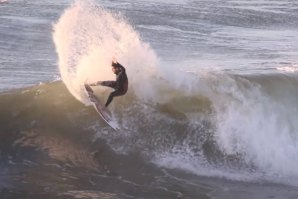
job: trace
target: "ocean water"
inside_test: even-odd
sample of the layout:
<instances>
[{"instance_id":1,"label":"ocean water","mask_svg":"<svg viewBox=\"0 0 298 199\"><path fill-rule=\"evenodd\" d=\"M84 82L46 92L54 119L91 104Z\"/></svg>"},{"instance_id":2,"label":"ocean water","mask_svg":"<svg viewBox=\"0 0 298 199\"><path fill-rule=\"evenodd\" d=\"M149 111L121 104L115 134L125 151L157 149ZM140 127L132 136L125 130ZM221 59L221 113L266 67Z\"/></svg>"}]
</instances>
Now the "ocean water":
<instances>
[{"instance_id":1,"label":"ocean water","mask_svg":"<svg viewBox=\"0 0 298 199\"><path fill-rule=\"evenodd\" d=\"M64 1L34 0L1 0L0 8L0 198L43 199L107 198L111 199L134 198L162 199L166 198L239 199L263 199L267 198L298 199L298 44L298 3L294 0L260 0L256 1L244 0L175 0L171 1L153 0L127 1L89 0ZM121 130L115 131L104 123L90 104L82 88L85 82L114 79L110 66L113 56L126 67L129 80L129 90L126 96L115 98L110 109ZM104 102L111 90L99 86L94 88L99 98Z\"/></svg>"}]
</instances>

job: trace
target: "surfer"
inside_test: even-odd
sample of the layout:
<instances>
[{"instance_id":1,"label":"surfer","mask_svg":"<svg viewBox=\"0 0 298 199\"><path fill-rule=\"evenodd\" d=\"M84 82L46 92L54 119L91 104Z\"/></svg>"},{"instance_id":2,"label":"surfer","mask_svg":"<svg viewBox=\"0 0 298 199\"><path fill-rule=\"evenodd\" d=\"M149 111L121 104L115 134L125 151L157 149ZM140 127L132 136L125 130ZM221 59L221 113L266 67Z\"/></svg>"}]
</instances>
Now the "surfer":
<instances>
[{"instance_id":1,"label":"surfer","mask_svg":"<svg viewBox=\"0 0 298 199\"><path fill-rule=\"evenodd\" d=\"M88 85L92 86L96 86L98 85L110 87L114 89L116 89L112 92L111 92L106 102L105 107L109 107L108 106L112 101L114 97L125 95L128 89L128 79L127 77L125 68L119 63L117 61L113 60L112 63L112 70L113 72L116 76L116 81L99 81Z\"/></svg>"}]
</instances>

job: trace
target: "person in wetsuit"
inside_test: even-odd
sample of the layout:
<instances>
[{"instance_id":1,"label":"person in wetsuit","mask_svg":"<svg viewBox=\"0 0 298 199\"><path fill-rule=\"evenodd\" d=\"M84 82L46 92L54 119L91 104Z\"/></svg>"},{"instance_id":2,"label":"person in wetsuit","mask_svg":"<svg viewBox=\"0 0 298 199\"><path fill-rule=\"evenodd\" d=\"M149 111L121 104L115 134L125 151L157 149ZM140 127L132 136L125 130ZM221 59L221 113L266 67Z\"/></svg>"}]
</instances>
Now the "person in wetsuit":
<instances>
[{"instance_id":1,"label":"person in wetsuit","mask_svg":"<svg viewBox=\"0 0 298 199\"><path fill-rule=\"evenodd\" d=\"M128 89L128 79L127 77L125 68L120 64L117 61L113 60L112 63L112 70L116 76L116 81L100 81L88 85L93 86L100 85L110 87L114 89L116 89L112 92L111 92L106 102L105 107L109 107L108 106L112 101L114 97L125 95Z\"/></svg>"}]
</instances>

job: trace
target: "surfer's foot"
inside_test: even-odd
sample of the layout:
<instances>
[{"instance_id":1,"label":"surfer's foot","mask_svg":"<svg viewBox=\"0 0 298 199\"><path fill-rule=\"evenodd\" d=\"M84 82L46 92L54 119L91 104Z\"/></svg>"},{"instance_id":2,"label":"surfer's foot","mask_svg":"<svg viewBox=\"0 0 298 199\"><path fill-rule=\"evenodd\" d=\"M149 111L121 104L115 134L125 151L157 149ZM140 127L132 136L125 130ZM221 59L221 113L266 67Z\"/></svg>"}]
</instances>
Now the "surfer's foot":
<instances>
[{"instance_id":1,"label":"surfer's foot","mask_svg":"<svg viewBox=\"0 0 298 199\"><path fill-rule=\"evenodd\" d=\"M87 91L93 93L93 91L89 85L87 84L85 84L85 87Z\"/></svg>"}]
</instances>

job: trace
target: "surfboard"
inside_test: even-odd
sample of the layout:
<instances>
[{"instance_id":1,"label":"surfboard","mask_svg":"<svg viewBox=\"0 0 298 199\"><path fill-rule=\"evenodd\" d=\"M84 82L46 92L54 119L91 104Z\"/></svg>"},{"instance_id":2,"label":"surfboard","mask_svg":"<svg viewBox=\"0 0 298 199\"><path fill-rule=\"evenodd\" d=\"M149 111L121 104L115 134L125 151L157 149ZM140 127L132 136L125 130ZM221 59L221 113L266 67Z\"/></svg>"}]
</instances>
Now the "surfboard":
<instances>
[{"instance_id":1,"label":"surfboard","mask_svg":"<svg viewBox=\"0 0 298 199\"><path fill-rule=\"evenodd\" d=\"M94 93L92 89L89 85L85 84L85 89L86 93L90 100L90 101L93 105L95 109L101 117L105 122L107 124L115 130L119 130L119 128L116 122L113 118L111 113L109 109L104 106L99 99Z\"/></svg>"}]
</instances>

